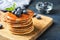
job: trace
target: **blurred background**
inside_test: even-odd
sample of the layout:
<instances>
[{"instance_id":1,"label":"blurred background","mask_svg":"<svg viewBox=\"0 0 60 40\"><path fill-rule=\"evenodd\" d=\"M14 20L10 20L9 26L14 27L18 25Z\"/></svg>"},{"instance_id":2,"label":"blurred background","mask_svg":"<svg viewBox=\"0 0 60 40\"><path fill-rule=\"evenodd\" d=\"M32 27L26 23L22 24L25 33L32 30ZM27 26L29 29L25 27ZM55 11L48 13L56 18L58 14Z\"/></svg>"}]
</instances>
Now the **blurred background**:
<instances>
[{"instance_id":1,"label":"blurred background","mask_svg":"<svg viewBox=\"0 0 60 40\"><path fill-rule=\"evenodd\" d=\"M49 26L51 27L47 29L41 36L36 39L39 40L60 40L60 0L32 0L32 1L28 8L32 10L37 13L38 13L38 12L35 7L36 3L40 1L41 2L49 2L53 3L54 7L53 6L53 11L49 14L45 14L41 13L42 15L45 15L53 18L54 22L53 25ZM40 13L39 13L39 14L40 14Z\"/></svg>"}]
</instances>

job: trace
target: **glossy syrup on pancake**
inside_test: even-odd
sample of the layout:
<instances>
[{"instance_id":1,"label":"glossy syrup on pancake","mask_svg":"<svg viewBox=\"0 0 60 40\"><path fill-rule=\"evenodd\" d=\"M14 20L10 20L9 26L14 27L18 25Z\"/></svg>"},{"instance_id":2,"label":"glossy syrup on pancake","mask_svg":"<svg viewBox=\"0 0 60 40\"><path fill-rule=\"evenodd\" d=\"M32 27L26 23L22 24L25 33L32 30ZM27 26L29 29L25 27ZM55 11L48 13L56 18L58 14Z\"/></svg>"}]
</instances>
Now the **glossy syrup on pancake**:
<instances>
[{"instance_id":1,"label":"glossy syrup on pancake","mask_svg":"<svg viewBox=\"0 0 60 40\"><path fill-rule=\"evenodd\" d=\"M7 12L7 14L6 18L7 18L6 22L10 23L11 26L9 30L13 33L13 34L17 32L17 34L27 34L33 31L34 29L33 22L32 21L33 13L34 15L33 11L29 10L27 10L27 14L22 13L20 16L21 17L18 17L12 13L11 12ZM21 30L22 27L22 32ZM15 31L16 30L17 30L19 31ZM29 22L29 20L30 20L30 21ZM12 24L12 22L13 22L13 23ZM12 25L13 24L15 25ZM17 24L17 25L16 26L16 24ZM21 25L21 26L20 27L20 25ZM15 29L14 30L14 28L15 28ZM19 30L18 29L19 27ZM12 30L13 30L13 31L12 32Z\"/></svg>"}]
</instances>

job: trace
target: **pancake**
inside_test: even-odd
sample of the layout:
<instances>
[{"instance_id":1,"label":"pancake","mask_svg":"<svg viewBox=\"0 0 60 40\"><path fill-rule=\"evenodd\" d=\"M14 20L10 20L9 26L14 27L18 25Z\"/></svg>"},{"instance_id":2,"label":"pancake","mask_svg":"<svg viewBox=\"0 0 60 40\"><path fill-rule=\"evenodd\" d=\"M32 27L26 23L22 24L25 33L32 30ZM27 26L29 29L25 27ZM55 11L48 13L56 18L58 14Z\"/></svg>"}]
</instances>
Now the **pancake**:
<instances>
[{"instance_id":1,"label":"pancake","mask_svg":"<svg viewBox=\"0 0 60 40\"><path fill-rule=\"evenodd\" d=\"M34 30L34 29L33 25L32 27L24 32L15 32L10 30L11 33L17 35L22 35L30 33Z\"/></svg>"},{"instance_id":2,"label":"pancake","mask_svg":"<svg viewBox=\"0 0 60 40\"><path fill-rule=\"evenodd\" d=\"M6 14L5 13L0 11L1 15L0 16L1 21L5 21L6 17Z\"/></svg>"},{"instance_id":3,"label":"pancake","mask_svg":"<svg viewBox=\"0 0 60 40\"><path fill-rule=\"evenodd\" d=\"M9 12L7 12L7 18L11 20L16 21L16 19L19 19L19 21L24 20L26 20L33 17L33 12L29 10L30 11L26 14L22 13L24 14L21 14L21 16L19 18L17 17L13 14Z\"/></svg>"},{"instance_id":4,"label":"pancake","mask_svg":"<svg viewBox=\"0 0 60 40\"><path fill-rule=\"evenodd\" d=\"M30 24L30 25L23 27L11 27L9 28L18 29L24 29L29 27L33 25L33 23Z\"/></svg>"},{"instance_id":5,"label":"pancake","mask_svg":"<svg viewBox=\"0 0 60 40\"><path fill-rule=\"evenodd\" d=\"M24 27L28 26L33 23L32 21L30 22L29 23L24 25L25 24L11 24L10 23L11 27Z\"/></svg>"},{"instance_id":6,"label":"pancake","mask_svg":"<svg viewBox=\"0 0 60 40\"><path fill-rule=\"evenodd\" d=\"M10 12L7 12L7 14L5 18L6 18L5 21L6 23L7 21L10 25L10 28L9 26L10 30L9 28L10 32L13 34L27 34L33 31L34 29L33 23L32 20L33 15L33 11L29 10L28 9L27 14L24 14L24 13L20 15L22 16L18 17Z\"/></svg>"},{"instance_id":7,"label":"pancake","mask_svg":"<svg viewBox=\"0 0 60 40\"><path fill-rule=\"evenodd\" d=\"M17 23L26 24L31 21L32 21L31 17L29 20L19 21L20 22L16 21L12 21L8 19L6 19L6 22L14 24Z\"/></svg>"},{"instance_id":8,"label":"pancake","mask_svg":"<svg viewBox=\"0 0 60 40\"><path fill-rule=\"evenodd\" d=\"M25 32L25 31L30 29L33 25L29 26L25 28L26 27L22 28L10 28L11 31L18 32Z\"/></svg>"}]
</instances>

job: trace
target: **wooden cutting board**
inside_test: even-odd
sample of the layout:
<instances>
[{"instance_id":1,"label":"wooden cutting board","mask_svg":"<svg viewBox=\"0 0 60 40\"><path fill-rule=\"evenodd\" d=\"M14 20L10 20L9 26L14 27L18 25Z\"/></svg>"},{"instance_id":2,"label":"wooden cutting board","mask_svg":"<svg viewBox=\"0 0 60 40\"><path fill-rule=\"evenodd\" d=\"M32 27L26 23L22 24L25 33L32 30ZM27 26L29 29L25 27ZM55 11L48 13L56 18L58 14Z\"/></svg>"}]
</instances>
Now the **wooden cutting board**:
<instances>
[{"instance_id":1,"label":"wooden cutting board","mask_svg":"<svg viewBox=\"0 0 60 40\"><path fill-rule=\"evenodd\" d=\"M35 30L29 34L25 35L15 35L11 34L9 30L8 29L9 24L2 22L0 22L0 24L3 24L4 28L5 29L0 29L0 40L36 40L36 38L40 36L46 29L52 25L53 21L53 19L49 17L43 15L39 15L41 16L41 19L38 20L38 19L34 17L33 19L33 23L35 27Z\"/></svg>"}]
</instances>

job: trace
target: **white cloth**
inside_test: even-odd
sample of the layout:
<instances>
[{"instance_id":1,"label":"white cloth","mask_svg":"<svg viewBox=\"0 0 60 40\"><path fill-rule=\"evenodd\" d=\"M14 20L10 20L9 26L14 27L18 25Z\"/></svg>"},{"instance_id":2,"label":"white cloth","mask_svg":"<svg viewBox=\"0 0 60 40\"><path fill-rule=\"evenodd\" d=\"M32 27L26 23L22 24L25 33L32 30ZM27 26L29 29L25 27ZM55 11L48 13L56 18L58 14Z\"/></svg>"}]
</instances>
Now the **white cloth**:
<instances>
[{"instance_id":1,"label":"white cloth","mask_svg":"<svg viewBox=\"0 0 60 40\"><path fill-rule=\"evenodd\" d=\"M4 9L13 5L13 3L16 3L16 7L17 7L21 6L19 7L24 8L23 5L29 5L30 0L0 0L0 10L4 10Z\"/></svg>"}]
</instances>

